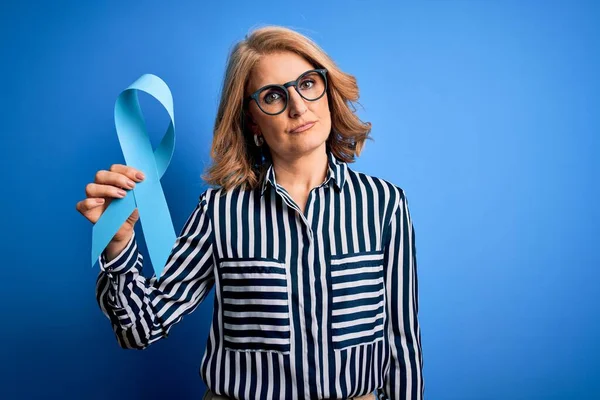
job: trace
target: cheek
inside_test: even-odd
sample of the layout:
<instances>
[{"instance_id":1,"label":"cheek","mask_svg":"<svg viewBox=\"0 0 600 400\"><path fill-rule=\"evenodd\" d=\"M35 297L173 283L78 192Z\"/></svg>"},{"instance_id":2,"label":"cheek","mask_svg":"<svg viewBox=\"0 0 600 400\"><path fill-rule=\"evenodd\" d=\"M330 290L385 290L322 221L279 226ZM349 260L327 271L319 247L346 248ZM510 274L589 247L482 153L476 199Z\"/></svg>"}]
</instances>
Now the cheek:
<instances>
[{"instance_id":1,"label":"cheek","mask_svg":"<svg viewBox=\"0 0 600 400\"><path fill-rule=\"evenodd\" d=\"M319 116L325 119L330 119L330 109L329 104L328 97L326 94L319 102L319 109L318 107Z\"/></svg>"},{"instance_id":2,"label":"cheek","mask_svg":"<svg viewBox=\"0 0 600 400\"><path fill-rule=\"evenodd\" d=\"M326 100L323 103L319 104L319 106L317 110L317 114L319 118L319 120L323 122L323 123L327 123L330 122L331 118L329 106Z\"/></svg>"},{"instance_id":3,"label":"cheek","mask_svg":"<svg viewBox=\"0 0 600 400\"><path fill-rule=\"evenodd\" d=\"M287 128L287 122L284 115L282 114L276 116L272 116L267 118L263 118L260 124L263 132L267 132L267 135L275 135L279 134Z\"/></svg>"}]
</instances>

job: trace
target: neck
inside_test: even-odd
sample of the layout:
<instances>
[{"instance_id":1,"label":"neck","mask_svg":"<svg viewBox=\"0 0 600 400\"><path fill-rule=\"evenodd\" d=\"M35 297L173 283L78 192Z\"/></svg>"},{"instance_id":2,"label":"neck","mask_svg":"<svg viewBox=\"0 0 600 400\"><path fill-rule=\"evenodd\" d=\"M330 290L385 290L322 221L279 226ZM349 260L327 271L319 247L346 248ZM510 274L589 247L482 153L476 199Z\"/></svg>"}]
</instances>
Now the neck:
<instances>
[{"instance_id":1,"label":"neck","mask_svg":"<svg viewBox=\"0 0 600 400\"><path fill-rule=\"evenodd\" d=\"M282 186L288 191L309 191L313 188L318 186L324 182L327 176L328 166L328 162L325 144L309 153L303 154L296 157L292 157L282 156L272 153L273 165L277 183Z\"/></svg>"}]
</instances>

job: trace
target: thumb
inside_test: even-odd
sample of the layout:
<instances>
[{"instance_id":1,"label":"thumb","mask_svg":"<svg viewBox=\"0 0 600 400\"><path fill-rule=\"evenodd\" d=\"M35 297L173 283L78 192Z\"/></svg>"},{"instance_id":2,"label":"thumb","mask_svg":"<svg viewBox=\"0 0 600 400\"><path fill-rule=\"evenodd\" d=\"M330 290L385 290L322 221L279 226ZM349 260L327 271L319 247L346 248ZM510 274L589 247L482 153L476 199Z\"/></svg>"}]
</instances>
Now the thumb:
<instances>
[{"instance_id":1,"label":"thumb","mask_svg":"<svg viewBox=\"0 0 600 400\"><path fill-rule=\"evenodd\" d=\"M137 208L134 209L134 210L128 218L128 220L131 224L135 224L139 218L139 212Z\"/></svg>"}]
</instances>

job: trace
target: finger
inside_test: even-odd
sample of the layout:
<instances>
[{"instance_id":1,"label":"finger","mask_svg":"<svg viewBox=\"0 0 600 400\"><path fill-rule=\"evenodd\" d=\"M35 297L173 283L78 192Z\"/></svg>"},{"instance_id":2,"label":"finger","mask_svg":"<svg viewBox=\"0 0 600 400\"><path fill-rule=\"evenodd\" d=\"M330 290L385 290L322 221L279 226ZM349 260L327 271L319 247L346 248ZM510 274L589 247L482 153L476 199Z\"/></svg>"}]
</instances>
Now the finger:
<instances>
[{"instance_id":1,"label":"finger","mask_svg":"<svg viewBox=\"0 0 600 400\"><path fill-rule=\"evenodd\" d=\"M131 222L135 222L137 221L139 217L139 213L137 207L131 214L128 218L129 221Z\"/></svg>"},{"instance_id":2,"label":"finger","mask_svg":"<svg viewBox=\"0 0 600 400\"><path fill-rule=\"evenodd\" d=\"M95 181L94 183L107 185L111 185L119 188L126 189L132 189L135 187L136 183L125 175L121 173L103 170L101 170L96 173Z\"/></svg>"},{"instance_id":3,"label":"finger","mask_svg":"<svg viewBox=\"0 0 600 400\"><path fill-rule=\"evenodd\" d=\"M85 215L89 210L99 207L105 202L105 199L101 198L86 198L76 204L76 210Z\"/></svg>"},{"instance_id":4,"label":"finger","mask_svg":"<svg viewBox=\"0 0 600 400\"><path fill-rule=\"evenodd\" d=\"M138 169L126 165L120 164L113 164L110 169L110 171L120 173L128 177L128 178L138 182L142 181L145 177L142 171Z\"/></svg>"},{"instance_id":5,"label":"finger","mask_svg":"<svg viewBox=\"0 0 600 400\"><path fill-rule=\"evenodd\" d=\"M86 197L91 198L98 198L102 197L107 198L124 198L127 194L126 190L124 190L117 186L109 185L94 183L89 183L85 189Z\"/></svg>"}]
</instances>

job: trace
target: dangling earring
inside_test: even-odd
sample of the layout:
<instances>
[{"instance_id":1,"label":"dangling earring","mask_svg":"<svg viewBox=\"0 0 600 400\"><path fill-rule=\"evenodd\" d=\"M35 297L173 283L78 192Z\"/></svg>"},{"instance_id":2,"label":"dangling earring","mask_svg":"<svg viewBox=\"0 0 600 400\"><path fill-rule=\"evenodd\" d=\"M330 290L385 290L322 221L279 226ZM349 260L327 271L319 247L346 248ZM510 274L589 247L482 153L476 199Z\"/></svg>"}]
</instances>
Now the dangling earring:
<instances>
[{"instance_id":1,"label":"dangling earring","mask_svg":"<svg viewBox=\"0 0 600 400\"><path fill-rule=\"evenodd\" d=\"M254 140L257 147L261 147L264 143L264 139L262 135L254 134Z\"/></svg>"}]
</instances>

